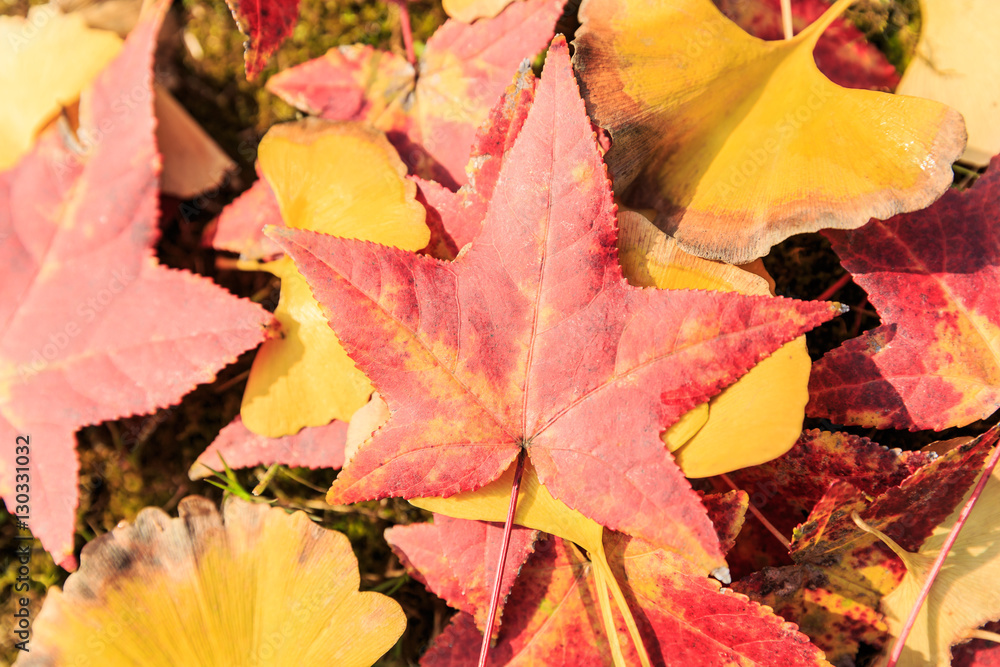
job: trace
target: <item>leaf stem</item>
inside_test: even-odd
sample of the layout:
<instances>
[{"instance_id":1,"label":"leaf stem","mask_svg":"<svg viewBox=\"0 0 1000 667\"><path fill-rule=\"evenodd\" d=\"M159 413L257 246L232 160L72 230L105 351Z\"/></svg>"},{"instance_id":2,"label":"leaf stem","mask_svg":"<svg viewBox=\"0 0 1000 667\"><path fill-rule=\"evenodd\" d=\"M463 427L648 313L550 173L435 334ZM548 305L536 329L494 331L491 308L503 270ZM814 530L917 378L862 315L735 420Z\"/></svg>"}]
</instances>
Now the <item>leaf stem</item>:
<instances>
[{"instance_id":1,"label":"leaf stem","mask_svg":"<svg viewBox=\"0 0 1000 667\"><path fill-rule=\"evenodd\" d=\"M784 37L785 40L790 40L794 35L791 8L791 0L780 0L780 4Z\"/></svg>"},{"instance_id":2,"label":"leaf stem","mask_svg":"<svg viewBox=\"0 0 1000 667\"><path fill-rule=\"evenodd\" d=\"M920 611L929 594L931 588L943 565L946 558L990 478L995 467L1000 459L1000 445L995 445L993 452L975 488L962 509L957 520L928 572L928 576L892 649L886 667L895 667L905 646L906 640L916 621Z\"/></svg>"},{"instance_id":3,"label":"leaf stem","mask_svg":"<svg viewBox=\"0 0 1000 667\"><path fill-rule=\"evenodd\" d=\"M815 300L820 301L825 301L829 299L852 280L851 274L845 273L834 283L820 294Z\"/></svg>"},{"instance_id":4,"label":"leaf stem","mask_svg":"<svg viewBox=\"0 0 1000 667\"><path fill-rule=\"evenodd\" d=\"M499 601L501 585L510 538L516 513L517 500L526 457L525 450L522 448L518 455L511 493L511 498L507 515L500 552L500 557L495 576L488 614L484 629L484 636L478 663L478 667L485 667L490 647L491 636Z\"/></svg>"},{"instance_id":5,"label":"leaf stem","mask_svg":"<svg viewBox=\"0 0 1000 667\"><path fill-rule=\"evenodd\" d=\"M777 529L755 506L751 501L748 505L749 510L761 523L786 549L790 549L790 541L782 535ZM726 474L721 474L720 477L730 488L737 491L741 490L734 483Z\"/></svg>"},{"instance_id":6,"label":"leaf stem","mask_svg":"<svg viewBox=\"0 0 1000 667\"><path fill-rule=\"evenodd\" d=\"M403 38L407 61L412 65L416 65L416 58L414 49L410 14L408 10L408 0L390 0L399 7L401 32Z\"/></svg>"}]
</instances>

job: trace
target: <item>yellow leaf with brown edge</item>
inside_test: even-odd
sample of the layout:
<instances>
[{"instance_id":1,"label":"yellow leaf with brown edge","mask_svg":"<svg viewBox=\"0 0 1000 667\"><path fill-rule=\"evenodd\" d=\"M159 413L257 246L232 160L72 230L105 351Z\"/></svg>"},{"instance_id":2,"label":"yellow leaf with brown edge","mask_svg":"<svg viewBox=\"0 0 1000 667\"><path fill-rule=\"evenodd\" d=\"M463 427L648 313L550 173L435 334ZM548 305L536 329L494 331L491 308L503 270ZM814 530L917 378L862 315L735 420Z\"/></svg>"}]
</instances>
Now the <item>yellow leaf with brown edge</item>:
<instances>
[{"instance_id":1,"label":"yellow leaf with brown edge","mask_svg":"<svg viewBox=\"0 0 1000 667\"><path fill-rule=\"evenodd\" d=\"M946 559L906 641L897 667L948 667L951 663L951 646L972 638L971 633L987 622L1000 619L1000 588L995 584L1000 577L1000 554L996 551L1000 540L1000 469L995 469ZM882 599L882 607L891 635L897 637L927 579L928 573L972 492L973 486L949 517L938 525L916 553L905 551L886 535L866 525L856 516L855 521L863 528L876 535L902 559L907 571L900 585ZM885 656L878 664L886 664Z\"/></svg>"},{"instance_id":2,"label":"yellow leaf with brown edge","mask_svg":"<svg viewBox=\"0 0 1000 667\"><path fill-rule=\"evenodd\" d=\"M708 402L688 412L662 436L685 475L692 478L712 476L763 463L781 456L792 447L800 435L808 396L808 382L811 365L804 336L786 344ZM757 295L770 293L767 281L759 276L732 265L702 259L684 252L677 244L637 212L623 211L619 215L619 256L625 276L633 285L666 289L703 289Z\"/></svg>"},{"instance_id":3,"label":"yellow leaf with brown edge","mask_svg":"<svg viewBox=\"0 0 1000 667\"><path fill-rule=\"evenodd\" d=\"M945 103L961 112L967 125L969 142L962 159L979 167L988 165L992 157L1000 151L1000 44L996 33L1000 25L1000 4L994 0L921 0L921 30L915 53L898 86L897 93L927 98Z\"/></svg>"},{"instance_id":4,"label":"yellow leaf with brown edge","mask_svg":"<svg viewBox=\"0 0 1000 667\"><path fill-rule=\"evenodd\" d=\"M37 134L57 116L62 108L74 104L84 88L122 49L122 39L110 32L88 28L80 16L62 14L51 6L39 6L31 9L27 18L15 17L0 17L0 90L4 90L0 108L0 171L13 166L30 148Z\"/></svg>"},{"instance_id":5,"label":"yellow leaf with brown edge","mask_svg":"<svg viewBox=\"0 0 1000 667\"><path fill-rule=\"evenodd\" d=\"M285 225L417 251L425 247L430 239L423 206L416 200L416 186L405 178L406 168L383 134L357 123L308 120L272 127L259 146L260 168L273 190ZM372 386L343 350L303 277L287 257L267 264L241 263L241 268L269 271L282 279L282 292L275 315L282 326L282 337L266 341L254 360L240 412L244 423L253 432L273 438L293 434L304 427L325 425L336 419L347 421L370 397Z\"/></svg>"},{"instance_id":6,"label":"yellow leaf with brown edge","mask_svg":"<svg viewBox=\"0 0 1000 667\"><path fill-rule=\"evenodd\" d=\"M159 508L142 509L133 525L124 524L84 546L80 570L69 577L64 589L50 588L33 628L29 652L19 655L19 667L79 665L169 667L184 665L216 665L230 667L324 665L367 667L390 649L406 628L406 616L396 602L380 593L357 591L360 583L357 560L345 535L316 526L305 514L229 498L221 516L212 501L194 495L181 501L178 518L171 519Z\"/></svg>"},{"instance_id":7,"label":"yellow leaf with brown edge","mask_svg":"<svg viewBox=\"0 0 1000 667\"><path fill-rule=\"evenodd\" d=\"M815 66L812 50L823 31L853 0L839 0L820 19L789 41L766 41L752 37L720 13L709 0L583 0L574 61L591 117L612 135L612 145L606 157L618 193L626 205L657 210L656 225L675 237L683 249L703 257L742 264L767 253L770 247L793 234L825 228L855 229L873 217L882 219L927 206L948 188L952 180L951 164L965 149L965 130L961 115L940 103L870 91L844 89L829 81Z\"/></svg>"}]
</instances>

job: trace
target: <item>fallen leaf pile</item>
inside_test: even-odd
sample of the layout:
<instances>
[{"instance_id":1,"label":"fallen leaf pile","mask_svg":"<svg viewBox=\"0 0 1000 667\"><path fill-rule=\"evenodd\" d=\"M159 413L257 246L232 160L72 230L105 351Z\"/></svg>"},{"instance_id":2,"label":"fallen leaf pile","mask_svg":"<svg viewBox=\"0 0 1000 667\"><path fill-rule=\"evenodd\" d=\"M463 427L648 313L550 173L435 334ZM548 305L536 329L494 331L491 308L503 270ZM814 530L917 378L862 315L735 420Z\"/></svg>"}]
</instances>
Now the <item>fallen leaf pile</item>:
<instances>
[{"instance_id":1,"label":"fallen leaf pile","mask_svg":"<svg viewBox=\"0 0 1000 667\"><path fill-rule=\"evenodd\" d=\"M436 30L424 3L393 1L387 40L313 48L298 0L230 0L233 19L246 36L245 82L190 81L208 52L185 26L209 6L67 2L0 19L0 481L12 546L37 541L70 574L35 574L35 558L13 560L4 577L13 609L29 609L31 636L2 655L18 665L527 665L965 666L997 664L1000 471L991 468L1000 432L1000 158L995 4L990 0L865 3L848 12L852 0L773 0L444 0ZM204 120L240 90L285 121L225 130ZM144 450L148 436L122 436L121 425L162 409L172 431ZM112 434L121 470L92 471L104 430ZM357 24L359 6L337 5L339 23ZM138 480L154 480L164 499L148 503ZM94 523L93 507L119 517Z\"/></svg>"}]
</instances>

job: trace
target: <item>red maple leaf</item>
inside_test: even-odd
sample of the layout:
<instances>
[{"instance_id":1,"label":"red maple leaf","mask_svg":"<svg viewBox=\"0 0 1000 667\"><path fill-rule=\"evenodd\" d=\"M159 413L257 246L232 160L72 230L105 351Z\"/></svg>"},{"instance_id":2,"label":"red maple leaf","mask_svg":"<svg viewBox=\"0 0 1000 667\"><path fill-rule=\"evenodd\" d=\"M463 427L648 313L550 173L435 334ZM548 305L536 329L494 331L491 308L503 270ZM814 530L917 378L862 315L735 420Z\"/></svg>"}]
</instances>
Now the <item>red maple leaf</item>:
<instances>
[{"instance_id":1,"label":"red maple leaf","mask_svg":"<svg viewBox=\"0 0 1000 667\"><path fill-rule=\"evenodd\" d=\"M855 282L867 291L884 324L828 353L813 366L807 414L840 423L882 428L935 429L963 426L992 414L1000 405L1000 304L996 297L996 286L1000 281L1000 225L996 224L1000 195L1000 158L994 158L988 171L968 192L949 191L929 208L882 221L873 220L858 230L825 232Z\"/></svg>"},{"instance_id":2,"label":"red maple leaf","mask_svg":"<svg viewBox=\"0 0 1000 667\"><path fill-rule=\"evenodd\" d=\"M957 645L952 650L952 667L1000 667L1000 645L989 639L974 639L969 642ZM987 632L1000 633L1000 622L992 622L983 627Z\"/></svg>"},{"instance_id":3,"label":"red maple leaf","mask_svg":"<svg viewBox=\"0 0 1000 667\"><path fill-rule=\"evenodd\" d=\"M495 18L477 21L470 25L452 19L443 24L428 41L418 71L401 57L360 44L330 50L326 55L287 70L269 80L268 89L294 106L314 115L333 120L356 120L366 122L385 132L412 173L438 181L453 190L467 181L464 170L475 134L520 63L541 51L551 38L565 1L561 0L526 0L511 4Z\"/></svg>"},{"instance_id":4,"label":"red maple leaf","mask_svg":"<svg viewBox=\"0 0 1000 667\"><path fill-rule=\"evenodd\" d=\"M245 68L248 81L255 79L263 69L271 55L291 33L298 19L299 0L226 0L229 7L240 29L248 38L245 44Z\"/></svg>"},{"instance_id":5,"label":"red maple leaf","mask_svg":"<svg viewBox=\"0 0 1000 667\"><path fill-rule=\"evenodd\" d=\"M435 514L434 522L394 527L385 531L385 538L409 572L435 594L445 600L450 606L473 615L480 632L485 625L491 594L494 586L504 526L497 523L463 520ZM522 565L533 551L538 531L515 526L512 531L507 556L507 563L501 583L499 603L494 631L499 627L505 601L517 578Z\"/></svg>"},{"instance_id":6,"label":"red maple leaf","mask_svg":"<svg viewBox=\"0 0 1000 667\"><path fill-rule=\"evenodd\" d=\"M244 259L257 259L272 258L281 254L281 249L262 233L265 225L284 225L277 200L270 185L257 166L257 180L243 193L223 209L219 217L206 228L202 243L217 249L237 253Z\"/></svg>"},{"instance_id":7,"label":"red maple leaf","mask_svg":"<svg viewBox=\"0 0 1000 667\"><path fill-rule=\"evenodd\" d=\"M390 407L391 417L337 477L328 499L340 503L387 496L446 496L484 486L501 475L526 449L541 481L556 498L601 523L690 554L703 554L721 565L722 557L714 528L698 498L662 444L659 434L693 407L707 400L787 341L840 312L837 304L705 292L638 289L625 282L617 260L616 211L605 168L570 65L565 42L560 36L550 50L534 104L503 165L481 233L453 263L383 247L294 229L271 230L272 237L294 258L350 356L374 383Z\"/></svg>"},{"instance_id":8,"label":"red maple leaf","mask_svg":"<svg viewBox=\"0 0 1000 667\"><path fill-rule=\"evenodd\" d=\"M81 426L153 410L175 402L198 383L212 381L217 370L263 340L270 315L254 303L238 299L203 277L158 265L151 247L157 237L157 189L160 161L155 145L151 84L152 51L165 3L131 33L121 54L97 79L82 104L80 137L93 146L83 157L64 147L58 131L48 132L16 168L0 175L0 259L7 273L0 285L0 490L10 512L25 516L34 534L58 561L72 565L78 462L74 449L74 432ZM15 438L30 437L29 462L23 466L15 456ZM145 101L128 108L121 100L135 101L137 91L145 91ZM14 467L28 467L29 483L14 474L25 472ZM21 491L30 495L30 503L19 500ZM15 484L30 483L29 492Z\"/></svg>"},{"instance_id":9,"label":"red maple leaf","mask_svg":"<svg viewBox=\"0 0 1000 667\"><path fill-rule=\"evenodd\" d=\"M682 667L699 664L770 664L794 667L828 665L821 653L796 628L744 596L720 589L715 581L672 570L662 553L639 541L612 534L606 541L613 567L622 571L627 595L653 665ZM610 644L595 622L598 590L590 573L590 565L572 545L556 537L539 542L515 586L507 606L506 619L487 665L606 665L611 663ZM467 613L459 613L437 639L420 663L426 667L444 667L474 664L481 634ZM637 656L624 638L624 625L618 616L618 629L627 664L638 664Z\"/></svg>"},{"instance_id":10,"label":"red maple leaf","mask_svg":"<svg viewBox=\"0 0 1000 667\"><path fill-rule=\"evenodd\" d=\"M837 479L836 468L847 474L831 484L812 509L807 521L797 528L790 549L795 564L778 568L767 567L734 584L734 588L769 606L788 620L793 621L838 663L853 658L861 643L876 647L883 646L889 630L879 609L882 597L896 588L906 571L902 562L875 536L861 529L851 517L856 512L867 524L884 532L906 550L915 551L930 535L933 529L952 512L975 482L997 437L997 428L992 430L920 467L900 483L892 483L907 465L880 472L875 468L890 452L879 453L867 442L855 443L854 451L839 464L818 466L803 456L801 461L814 469L819 480ZM809 489L811 485L794 484L790 488ZM863 493L846 478L866 489ZM814 487L803 495L814 496Z\"/></svg>"},{"instance_id":11,"label":"red maple leaf","mask_svg":"<svg viewBox=\"0 0 1000 667\"><path fill-rule=\"evenodd\" d=\"M875 542L875 538L857 526L851 516L854 511L871 527L881 531L907 551L916 551L932 532L959 504L980 475L985 459L996 442L1000 429L995 427L973 440L958 446L915 471L897 486L891 487L871 501L851 483L842 481L833 483L812 511L807 521L800 526L792 543L792 556L799 561L821 559L824 555L861 541Z\"/></svg>"},{"instance_id":12,"label":"red maple leaf","mask_svg":"<svg viewBox=\"0 0 1000 667\"><path fill-rule=\"evenodd\" d=\"M430 209L439 215L443 227L458 248L472 241L481 229L505 156L514 143L523 125L534 98L536 79L525 61L513 81L494 105L487 120L477 133L471 148L471 153L465 172L471 180L455 192L435 182L414 177Z\"/></svg>"}]
</instances>

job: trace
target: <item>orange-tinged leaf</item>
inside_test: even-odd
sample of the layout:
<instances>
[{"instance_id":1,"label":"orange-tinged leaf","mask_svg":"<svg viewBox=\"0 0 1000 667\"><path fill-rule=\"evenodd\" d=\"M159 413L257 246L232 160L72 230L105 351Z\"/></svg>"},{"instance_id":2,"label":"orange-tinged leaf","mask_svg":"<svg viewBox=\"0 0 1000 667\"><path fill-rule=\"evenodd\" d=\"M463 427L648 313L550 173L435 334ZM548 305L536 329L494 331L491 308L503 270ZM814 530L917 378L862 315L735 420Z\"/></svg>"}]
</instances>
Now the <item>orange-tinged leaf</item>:
<instances>
[{"instance_id":1,"label":"orange-tinged leaf","mask_svg":"<svg viewBox=\"0 0 1000 667\"><path fill-rule=\"evenodd\" d=\"M921 0L921 30L915 53L899 84L897 93L933 99L949 105L962 113L968 129L969 143L962 159L978 166L985 166L1000 150L1000 123L996 122L1000 108L1000 44L995 38L996 26L1000 25L1000 5L990 0L962 0L959 4L946 0Z\"/></svg>"},{"instance_id":2,"label":"orange-tinged leaf","mask_svg":"<svg viewBox=\"0 0 1000 667\"><path fill-rule=\"evenodd\" d=\"M810 382L809 416L826 417L835 422L880 428L939 429L965 425L994 413L1000 405L1000 307L993 296L1000 281L1000 226L997 221L1000 204L1000 158L995 158L990 169L967 192L951 191L927 209L881 221L873 221L857 231L826 233L856 283L867 291L882 320L882 325L832 350L815 364Z\"/></svg>"},{"instance_id":3,"label":"orange-tinged leaf","mask_svg":"<svg viewBox=\"0 0 1000 667\"><path fill-rule=\"evenodd\" d=\"M336 478L328 498L335 503L390 496L445 497L492 483L526 448L540 481L556 499L603 525L641 535L666 548L722 559L717 537L703 507L662 444L659 434L695 405L704 402L782 344L841 311L839 305L707 292L641 289L627 285L617 261L615 208L598 148L571 70L565 43L558 38L550 50L532 109L504 164L480 235L453 263L392 249L293 229L271 230L305 275L349 354L367 374L390 407L391 417Z\"/></svg>"},{"instance_id":4,"label":"orange-tinged leaf","mask_svg":"<svg viewBox=\"0 0 1000 667\"><path fill-rule=\"evenodd\" d=\"M395 643L406 627L406 616L395 601L377 592L358 592L360 581L357 561L346 536L317 526L305 514L229 498L221 517L213 502L195 495L180 501L179 518L173 519L157 508L142 509L133 525L124 524L84 546L81 568L66 581L65 590L49 589L42 611L34 621L29 652L20 654L19 667L67 667L75 665L174 667L181 665L330 665L364 667L372 664Z\"/></svg>"},{"instance_id":5,"label":"orange-tinged leaf","mask_svg":"<svg viewBox=\"0 0 1000 667\"><path fill-rule=\"evenodd\" d=\"M268 81L268 89L300 109L333 120L360 120L386 132L412 173L455 189L467 181L464 171L476 133L524 58L533 58L550 40L565 1L561 0L523 0L510 5L496 17L469 25L453 20L445 22L428 41L417 71L400 57L359 45L330 50L327 55L281 73Z\"/></svg>"},{"instance_id":6,"label":"orange-tinged leaf","mask_svg":"<svg viewBox=\"0 0 1000 667\"><path fill-rule=\"evenodd\" d=\"M157 119L157 142L163 156L163 170L161 176L161 192L183 199L192 198L219 185L230 171L235 168L235 164L170 93L165 87L156 84L154 98L155 112Z\"/></svg>"},{"instance_id":7,"label":"orange-tinged leaf","mask_svg":"<svg viewBox=\"0 0 1000 667\"><path fill-rule=\"evenodd\" d=\"M27 18L13 17L0 17L0 90L5 91L0 106L0 170L9 169L29 150L35 138L45 126L59 114L61 108L75 103L84 87L121 51L122 41L110 31L89 29L77 14L63 15L51 5L33 7Z\"/></svg>"},{"instance_id":8,"label":"orange-tinged leaf","mask_svg":"<svg viewBox=\"0 0 1000 667\"><path fill-rule=\"evenodd\" d=\"M782 455L794 445L800 434L807 400L810 363L804 336L786 344L704 405L686 414L664 434L663 438L685 475L690 478L707 477L759 464ZM675 241L658 230L644 216L625 210L619 216L619 256L625 275L633 285L666 289L702 289L760 295L770 294L767 282L762 278L734 266L702 259L684 252Z\"/></svg>"},{"instance_id":9,"label":"orange-tinged leaf","mask_svg":"<svg viewBox=\"0 0 1000 667\"><path fill-rule=\"evenodd\" d=\"M256 304L236 298L207 279L157 264L152 248L157 238L157 188L160 160L155 148L151 82L152 53L164 3L131 33L120 55L97 78L81 101L81 132L102 136L83 156L65 147L55 129L44 134L31 152L15 168L0 175L0 261L7 271L0 285L0 365L0 491L14 509L15 437L30 436L32 482L46 492L33 495L27 522L58 563L72 554L78 473L73 434L81 426L154 410L176 402L198 383L212 381L216 371L262 340L272 317ZM120 99L142 90L145 101L123 114Z\"/></svg>"},{"instance_id":10,"label":"orange-tinged leaf","mask_svg":"<svg viewBox=\"0 0 1000 667\"><path fill-rule=\"evenodd\" d=\"M674 236L683 248L700 256L742 263L766 254L771 246L793 234L823 228L856 228L873 217L884 218L928 205L952 183L951 164L965 148L965 131L960 114L938 103L868 91L843 89L819 73L811 53L824 28L853 0L839 0L824 16L790 40L769 43L747 35L706 0L584 0L574 59L592 118L612 134L612 146L606 157L618 192L628 206L657 209L656 225Z\"/></svg>"},{"instance_id":11,"label":"orange-tinged leaf","mask_svg":"<svg viewBox=\"0 0 1000 667\"><path fill-rule=\"evenodd\" d=\"M276 126L263 138L259 150L261 170L274 193L285 225L419 251L431 240L423 206L416 199L416 186L405 178L406 169L383 134L356 123L308 119L302 122ZM255 433L273 438L294 434L302 428L349 420L355 411L367 402L373 388L348 357L291 259L284 257L273 262L251 267L267 270L282 279L281 295L274 315L282 325L282 337L267 341L256 355L240 409L244 425Z\"/></svg>"}]
</instances>

